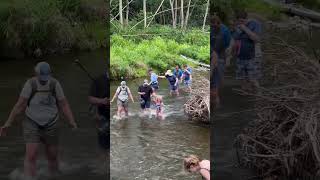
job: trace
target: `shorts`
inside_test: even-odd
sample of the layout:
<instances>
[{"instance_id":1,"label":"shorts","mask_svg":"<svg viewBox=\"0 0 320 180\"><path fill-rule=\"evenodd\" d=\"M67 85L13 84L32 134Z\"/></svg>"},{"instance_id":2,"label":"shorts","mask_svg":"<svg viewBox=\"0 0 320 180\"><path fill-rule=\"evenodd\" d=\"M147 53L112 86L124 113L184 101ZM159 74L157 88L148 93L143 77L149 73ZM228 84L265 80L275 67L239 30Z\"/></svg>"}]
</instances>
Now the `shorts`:
<instances>
[{"instance_id":1,"label":"shorts","mask_svg":"<svg viewBox=\"0 0 320 180\"><path fill-rule=\"evenodd\" d=\"M191 78L190 80L186 80L185 79L184 84L186 87L190 87L192 83L192 82Z\"/></svg>"},{"instance_id":2,"label":"shorts","mask_svg":"<svg viewBox=\"0 0 320 180\"><path fill-rule=\"evenodd\" d=\"M59 141L58 142L59 138L58 126L57 122L53 123L53 124L46 127L41 126L29 118L27 117L23 122L23 131L24 139L26 143L42 143L48 145L57 145Z\"/></svg>"},{"instance_id":3,"label":"shorts","mask_svg":"<svg viewBox=\"0 0 320 180\"><path fill-rule=\"evenodd\" d=\"M151 102L150 98L149 100L141 99L140 104L142 109L150 108Z\"/></svg>"},{"instance_id":4,"label":"shorts","mask_svg":"<svg viewBox=\"0 0 320 180\"><path fill-rule=\"evenodd\" d=\"M244 79L253 80L257 80L261 78L261 58L252 58L254 59L244 60L237 59L236 63L237 65L236 75L236 79L241 80L246 80Z\"/></svg>"},{"instance_id":5,"label":"shorts","mask_svg":"<svg viewBox=\"0 0 320 180\"><path fill-rule=\"evenodd\" d=\"M213 77L211 77L212 81L211 79L212 87L215 88L219 88L224 76L225 68L225 60L223 59L219 59L218 62L218 66L214 69L213 70Z\"/></svg>"},{"instance_id":6,"label":"shorts","mask_svg":"<svg viewBox=\"0 0 320 180\"><path fill-rule=\"evenodd\" d=\"M155 83L151 83L151 86L154 90L158 90L159 89L159 85L156 81Z\"/></svg>"},{"instance_id":7,"label":"shorts","mask_svg":"<svg viewBox=\"0 0 320 180\"><path fill-rule=\"evenodd\" d=\"M124 108L128 108L128 100L127 100L124 102L118 99L117 102L117 106L120 106Z\"/></svg>"},{"instance_id":8,"label":"shorts","mask_svg":"<svg viewBox=\"0 0 320 180\"><path fill-rule=\"evenodd\" d=\"M170 90L172 91L176 91L178 88L178 84L177 86L173 85L170 84Z\"/></svg>"},{"instance_id":9,"label":"shorts","mask_svg":"<svg viewBox=\"0 0 320 180\"><path fill-rule=\"evenodd\" d=\"M161 113L162 112L162 108L161 105L156 105L156 111L157 113Z\"/></svg>"}]
</instances>

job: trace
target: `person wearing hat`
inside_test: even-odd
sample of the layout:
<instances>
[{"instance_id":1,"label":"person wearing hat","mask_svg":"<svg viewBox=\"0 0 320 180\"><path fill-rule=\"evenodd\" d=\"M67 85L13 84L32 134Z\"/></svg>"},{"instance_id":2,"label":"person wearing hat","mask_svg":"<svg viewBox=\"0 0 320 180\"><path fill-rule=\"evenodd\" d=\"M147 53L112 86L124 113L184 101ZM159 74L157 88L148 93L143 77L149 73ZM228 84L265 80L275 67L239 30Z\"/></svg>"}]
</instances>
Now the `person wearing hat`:
<instances>
[{"instance_id":1,"label":"person wearing hat","mask_svg":"<svg viewBox=\"0 0 320 180\"><path fill-rule=\"evenodd\" d=\"M124 81L122 81L116 91L111 101L111 103L113 102L116 97L117 97L117 104L118 108L117 115L119 117L121 117L121 112L124 111L127 118L128 116L128 107L129 95L131 99L134 104L134 100L130 90L128 86L126 86L126 82Z\"/></svg>"},{"instance_id":2,"label":"person wearing hat","mask_svg":"<svg viewBox=\"0 0 320 180\"><path fill-rule=\"evenodd\" d=\"M24 172L26 176L31 177L36 176L36 164L39 148L40 150L40 143L44 143L50 172L54 174L58 171L58 127L57 123L59 118L59 110L61 110L73 128L78 128L68 102L65 96L62 88L59 82L51 76L51 72L50 65L45 62L40 62L36 65L35 70L36 76L28 80L25 84L21 92L18 100L11 112L8 119L0 130L0 136L5 136L9 127L11 127L17 115L25 111L26 117L23 123L23 133L26 146L26 152L24 164Z\"/></svg>"},{"instance_id":3,"label":"person wearing hat","mask_svg":"<svg viewBox=\"0 0 320 180\"><path fill-rule=\"evenodd\" d=\"M151 96L152 96L154 92L151 86L149 85L148 80L145 79L143 85L139 86L138 91L139 96L140 94L140 102L141 108L144 112L144 113L148 112L150 114Z\"/></svg>"},{"instance_id":4,"label":"person wearing hat","mask_svg":"<svg viewBox=\"0 0 320 180\"><path fill-rule=\"evenodd\" d=\"M166 78L168 80L170 88L170 95L173 96L171 95L175 92L177 96L179 96L178 85L179 81L178 77L177 77L173 74L171 70L167 70L165 74L165 76L158 76L161 78Z\"/></svg>"}]
</instances>

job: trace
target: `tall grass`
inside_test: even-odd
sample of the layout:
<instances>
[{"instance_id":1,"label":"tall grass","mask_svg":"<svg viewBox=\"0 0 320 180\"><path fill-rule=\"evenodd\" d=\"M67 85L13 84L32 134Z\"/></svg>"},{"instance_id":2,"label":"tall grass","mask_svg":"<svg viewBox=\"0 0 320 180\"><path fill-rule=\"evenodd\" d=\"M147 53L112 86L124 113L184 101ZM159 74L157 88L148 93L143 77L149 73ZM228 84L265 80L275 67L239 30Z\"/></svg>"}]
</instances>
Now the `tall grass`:
<instances>
[{"instance_id":1,"label":"tall grass","mask_svg":"<svg viewBox=\"0 0 320 180\"><path fill-rule=\"evenodd\" d=\"M105 19L107 14L106 10L107 5L104 0L95 0L91 2L87 0L47 0L43 1L35 0L4 0L0 2L0 37L2 50L7 48L12 49L17 49L27 56L31 56L36 49L40 49L43 54L49 54L55 52L64 52L65 50L76 49L93 49L106 46L107 40L106 42L107 32Z\"/></svg>"}]
</instances>

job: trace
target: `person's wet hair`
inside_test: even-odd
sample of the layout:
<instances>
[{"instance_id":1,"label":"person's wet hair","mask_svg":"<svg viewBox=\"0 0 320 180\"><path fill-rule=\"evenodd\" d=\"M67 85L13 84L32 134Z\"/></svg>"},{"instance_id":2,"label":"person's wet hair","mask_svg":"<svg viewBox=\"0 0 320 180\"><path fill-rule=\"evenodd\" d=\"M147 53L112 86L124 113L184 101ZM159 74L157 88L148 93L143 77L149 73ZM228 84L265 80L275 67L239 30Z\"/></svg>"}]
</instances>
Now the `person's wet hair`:
<instances>
[{"instance_id":1,"label":"person's wet hair","mask_svg":"<svg viewBox=\"0 0 320 180\"><path fill-rule=\"evenodd\" d=\"M198 156L194 155L190 155L184 159L184 169L190 172L190 170L191 166L198 166L201 161L201 160Z\"/></svg>"}]
</instances>

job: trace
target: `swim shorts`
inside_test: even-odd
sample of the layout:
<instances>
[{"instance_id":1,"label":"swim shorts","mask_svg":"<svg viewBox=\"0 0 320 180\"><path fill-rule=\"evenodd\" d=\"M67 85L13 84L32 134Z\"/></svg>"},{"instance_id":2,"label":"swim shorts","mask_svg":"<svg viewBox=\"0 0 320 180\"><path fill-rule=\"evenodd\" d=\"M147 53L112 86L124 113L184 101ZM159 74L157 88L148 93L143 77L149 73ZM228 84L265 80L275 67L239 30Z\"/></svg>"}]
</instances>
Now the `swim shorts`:
<instances>
[{"instance_id":1,"label":"swim shorts","mask_svg":"<svg viewBox=\"0 0 320 180\"><path fill-rule=\"evenodd\" d=\"M170 90L175 91L178 89L178 86L172 85L170 83Z\"/></svg>"},{"instance_id":2,"label":"swim shorts","mask_svg":"<svg viewBox=\"0 0 320 180\"><path fill-rule=\"evenodd\" d=\"M188 87L191 86L192 82L191 80L185 80L184 83L184 85Z\"/></svg>"},{"instance_id":3,"label":"swim shorts","mask_svg":"<svg viewBox=\"0 0 320 180\"><path fill-rule=\"evenodd\" d=\"M236 63L237 65L236 75L236 79L241 80L247 79L250 80L257 80L261 78L261 59L259 58L252 58L254 59L244 60L237 59Z\"/></svg>"},{"instance_id":4,"label":"swim shorts","mask_svg":"<svg viewBox=\"0 0 320 180\"><path fill-rule=\"evenodd\" d=\"M30 119L31 118L26 117L26 118L23 122L23 131L24 139L26 143L42 143L50 145L57 145L58 143L59 138L58 125L56 120L54 123L43 126L38 125L37 123Z\"/></svg>"},{"instance_id":5,"label":"swim shorts","mask_svg":"<svg viewBox=\"0 0 320 180\"><path fill-rule=\"evenodd\" d=\"M128 108L128 100L124 101L124 102L118 99L117 102L117 106L122 106L120 107Z\"/></svg>"},{"instance_id":6,"label":"swim shorts","mask_svg":"<svg viewBox=\"0 0 320 180\"><path fill-rule=\"evenodd\" d=\"M149 100L142 99L141 98L140 103L142 109L150 108L151 102L150 98Z\"/></svg>"},{"instance_id":7,"label":"swim shorts","mask_svg":"<svg viewBox=\"0 0 320 180\"><path fill-rule=\"evenodd\" d=\"M152 84L151 82L151 87L156 90L160 89L159 88L159 83L157 82L153 82Z\"/></svg>"}]
</instances>

